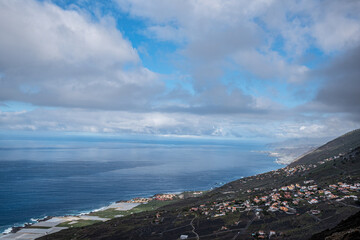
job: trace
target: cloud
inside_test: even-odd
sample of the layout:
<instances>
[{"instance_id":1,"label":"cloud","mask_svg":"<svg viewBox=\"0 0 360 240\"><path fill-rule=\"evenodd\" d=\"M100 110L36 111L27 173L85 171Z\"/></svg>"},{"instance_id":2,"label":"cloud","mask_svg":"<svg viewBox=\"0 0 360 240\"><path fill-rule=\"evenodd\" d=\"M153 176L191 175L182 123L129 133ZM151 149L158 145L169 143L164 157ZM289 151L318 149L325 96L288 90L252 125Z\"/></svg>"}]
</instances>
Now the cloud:
<instances>
[{"instance_id":1,"label":"cloud","mask_svg":"<svg viewBox=\"0 0 360 240\"><path fill-rule=\"evenodd\" d=\"M180 96L181 104L173 104L166 106L161 106L155 110L166 112L182 112L200 115L216 115L245 114L263 115L271 109L273 110L277 109L273 106L261 104L261 100L245 94L237 88L233 88L230 92L227 87L222 85L218 85L200 92L194 96L183 92L181 88L170 92L167 97L171 101L175 96Z\"/></svg>"},{"instance_id":2,"label":"cloud","mask_svg":"<svg viewBox=\"0 0 360 240\"><path fill-rule=\"evenodd\" d=\"M329 1L319 7L319 11L314 16L315 20L312 29L312 36L316 39L317 43L324 51L329 52L343 49L347 49L352 48L357 45L360 39L360 26L359 22L360 18L358 14L360 10L360 3L357 1L347 1L345 5L337 1ZM320 11L325 4L326 11Z\"/></svg>"},{"instance_id":3,"label":"cloud","mask_svg":"<svg viewBox=\"0 0 360 240\"><path fill-rule=\"evenodd\" d=\"M83 9L87 4L61 8L50 1L20 0L0 1L0 86L0 102L16 101L34 104L35 109L30 111L0 112L0 128L18 130L74 131L84 132L206 136L288 138L308 136L335 136L359 126L359 73L357 66L359 60L359 1L315 1L306 0L281 2L270 0L253 1L237 0L153 0L116 0L120 9L112 9L103 17L98 9ZM158 56L171 56L161 62L169 61L170 75L161 75L144 66L138 52L149 61L159 62ZM131 23L130 17L143 24L130 25L134 28L134 45L118 30L117 25ZM304 96L308 99L315 95L314 99L300 107L288 107L299 104L292 99ZM306 59L311 53L319 61L333 61L316 65ZM133 47L142 40L138 49ZM154 56L154 50L162 53Z\"/></svg>"},{"instance_id":4,"label":"cloud","mask_svg":"<svg viewBox=\"0 0 360 240\"><path fill-rule=\"evenodd\" d=\"M234 61L241 70L248 71L262 79L272 79L281 78L291 82L297 82L306 80L307 67L296 60L307 53L308 49L315 46L327 52L337 51L350 47L359 40L359 18L356 13L360 6L356 1L341 3L337 1L329 1L329 4L324 4L320 1L289 1L285 3L268 0L254 2L233 0L225 1L214 0L210 1L166 1L158 0L152 3L142 0L117 0L121 9L134 17L146 19L148 23L147 32L157 40L179 42L182 50L176 51L186 57L189 62L189 69L193 75L195 88L201 90L205 84L221 77L224 72L224 65L228 61ZM278 44L280 40L284 41L274 51L274 44ZM206 69L214 74L213 79L206 73Z\"/></svg>"},{"instance_id":5,"label":"cloud","mask_svg":"<svg viewBox=\"0 0 360 240\"><path fill-rule=\"evenodd\" d=\"M360 58L360 46L349 50L337 58L328 63L322 68L314 72L312 76L323 79L325 83L319 90L315 98L307 107L313 111L323 112L324 111L332 113L341 113L350 115L351 118L358 121L360 120L360 105L359 107L360 97L359 91L360 87L360 70L359 66Z\"/></svg>"},{"instance_id":6,"label":"cloud","mask_svg":"<svg viewBox=\"0 0 360 240\"><path fill-rule=\"evenodd\" d=\"M341 117L308 119L303 117L299 117L295 119L284 120L282 116L278 116L271 114L256 118L250 114L215 115L211 117L204 115L180 112L158 112L142 113L123 111L110 111L102 110L58 108L54 109L38 108L31 111L7 112L0 112L0 130L8 130L19 131L23 130L36 131L80 132L118 134L136 134L149 135L172 136L215 137L237 138L246 140L253 139L272 141L278 141L291 138L324 138L335 137L353 129L359 127L359 123L355 123L351 121L342 119Z\"/></svg>"},{"instance_id":7,"label":"cloud","mask_svg":"<svg viewBox=\"0 0 360 240\"><path fill-rule=\"evenodd\" d=\"M148 21L147 29L155 39L162 41L171 41L179 43L179 49L175 52L185 57L186 63L182 70L187 71L193 80L192 84L196 97L192 100L188 110L197 109L198 112L206 112L212 108L214 113L218 112L218 106L228 113L233 113L234 108L229 105L223 88L230 88L227 84L222 81L226 71L235 69L247 73L261 81L286 81L292 89L298 88L299 93L308 91L310 85L315 85L320 83L312 74L317 71L304 60L309 53L317 48L328 60L332 57L336 59L343 51L351 51L360 41L360 18L358 14L360 7L360 3L356 1L341 2L337 1L312 1L308 0L280 2L276 1L258 1L254 2L233 0L225 1L216 0L208 1L199 0L195 1L170 1L157 0L151 3L143 0L118 0L119 5L122 10L134 17ZM338 88L337 92L346 93L345 86L338 86L332 76L324 77L323 86L317 96L317 103L330 102L329 96L339 94L330 92ZM255 107L257 98L246 94L239 89L233 94L228 94L229 98L233 98L238 104L235 112L240 112L246 109L255 112L260 109ZM348 92L349 97L345 97L332 105L339 107L332 110L338 112L356 110L355 106L339 103L358 99L352 92ZM208 110L204 111L197 106L202 105L200 98L208 103ZM233 81L241 85L248 80L241 77ZM357 87L357 83L348 76L346 82L352 81L351 85ZM219 104L210 104L215 101Z\"/></svg>"},{"instance_id":8,"label":"cloud","mask_svg":"<svg viewBox=\"0 0 360 240\"><path fill-rule=\"evenodd\" d=\"M137 52L116 28L114 19L108 16L94 20L84 11L80 11L75 8L66 10L48 2L25 1L17 0L1 2L1 18L0 28L4 35L0 42L0 50L5 54L0 56L0 66L1 78L0 101L12 100L31 103L35 105L76 108L88 108L110 110L145 111L164 109L171 105L172 95L162 102L157 101L166 88L159 75L142 66ZM185 26L155 25L149 27L148 31L161 31L158 29L167 29L160 38L167 39L166 35L172 36L174 32L183 35L182 29L186 31L185 38L194 30L202 31L191 37L192 39L182 53L192 59L190 70L193 77L193 87L198 91L194 96L188 95L180 101L187 105L186 109L172 106L172 110L186 111L200 114L219 113L227 114L237 112L256 112L255 98L245 95L239 88L229 92L224 85L218 83L223 71L221 67L225 56L240 48L254 47L258 34L252 23L233 24L229 17L222 17L223 7L214 1L213 4L201 4L206 10L196 6L189 20L182 18L183 11L178 16ZM164 8L174 8L186 11L194 3L178 1L178 6L165 4ZM175 16L165 14L157 20L157 15L153 15L155 21L171 21ZM212 19L213 26L201 25L209 19ZM153 10L153 4L145 4L143 8L149 7ZM216 16L209 15L208 10L214 10ZM154 107L154 101L163 106L159 108ZM243 22L240 18L236 22Z\"/></svg>"},{"instance_id":9,"label":"cloud","mask_svg":"<svg viewBox=\"0 0 360 240\"><path fill-rule=\"evenodd\" d=\"M15 1L1 1L0 6L0 30L2 34L0 41L0 67L1 77L0 100L12 100L32 103L36 105L115 109L144 108L164 87L157 74L150 71L142 66L137 52L116 27L114 19L106 16L94 21L85 11L65 10L48 2L13 0Z\"/></svg>"},{"instance_id":10,"label":"cloud","mask_svg":"<svg viewBox=\"0 0 360 240\"><path fill-rule=\"evenodd\" d=\"M340 2L335 0L323 1L299 0L301 1L286 1L286 3L276 1L272 1L268 8L260 17L262 22L274 37L278 34L283 38L285 50L287 54L298 55L302 54L310 47L316 46L327 53L346 49L354 47L360 39L360 29L359 22L360 18L358 14L360 7L359 1L352 1Z\"/></svg>"},{"instance_id":11,"label":"cloud","mask_svg":"<svg viewBox=\"0 0 360 240\"><path fill-rule=\"evenodd\" d=\"M277 52L273 51L268 51L264 53L259 52L254 50L245 50L239 52L235 54L234 59L238 64L244 67L248 71L257 77L261 79L275 79L286 81L292 83L297 83L306 81L307 75L309 68L303 65L292 64L288 64L283 57L280 56Z\"/></svg>"}]
</instances>

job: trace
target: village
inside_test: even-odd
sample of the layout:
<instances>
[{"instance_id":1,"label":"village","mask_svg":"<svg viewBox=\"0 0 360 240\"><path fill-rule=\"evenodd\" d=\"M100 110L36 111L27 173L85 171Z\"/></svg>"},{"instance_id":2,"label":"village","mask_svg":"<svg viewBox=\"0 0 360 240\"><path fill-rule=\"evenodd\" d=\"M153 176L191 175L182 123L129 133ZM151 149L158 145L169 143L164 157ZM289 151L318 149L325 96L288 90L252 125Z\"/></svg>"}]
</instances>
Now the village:
<instances>
[{"instance_id":1,"label":"village","mask_svg":"<svg viewBox=\"0 0 360 240\"><path fill-rule=\"evenodd\" d=\"M314 205L322 201L335 201L339 202L348 199L356 201L358 200L358 194L360 191L360 183L348 184L350 183L339 182L336 184L332 184L325 188L319 187L314 180L308 180L303 182L303 185L297 184L293 184L274 189L267 194L255 197L244 201L236 200L217 202L213 202L210 204L203 204L196 207L192 207L189 211L211 218L215 218L236 212L254 211L257 218L260 218L260 213L265 211L270 212L279 212L285 214L297 214L297 207L300 203L305 204ZM276 236L276 231L270 231L266 233L262 230L260 230L252 235L256 238L261 239L267 237ZM313 209L308 212L309 214L316 215L320 213L320 210ZM227 230L227 226L223 226L221 230ZM256 192L256 190L251 190L252 192Z\"/></svg>"},{"instance_id":2,"label":"village","mask_svg":"<svg viewBox=\"0 0 360 240\"><path fill-rule=\"evenodd\" d=\"M360 193L360 183L353 183L339 182L325 186L320 186L313 180L306 180L301 183L295 183L266 191L256 188L245 190L250 196L245 200L236 199L209 203L190 208L189 211L210 218L215 218L238 212L254 212L256 218L260 219L262 212L276 212L284 214L301 214L296 210L300 206L308 205L310 208L321 202L331 201L340 202L347 200L357 201ZM307 171L318 166L315 164L299 165L292 167L285 167L269 173L275 175L281 174L288 177L300 172ZM272 230L267 232L260 230L251 235L256 239L262 239L274 237L280 234ZM343 156L342 154L317 162L321 165ZM320 214L320 210L314 208L306 212L306 214L316 215ZM262 179L265 177L263 174L254 176L255 179ZM223 226L220 230L227 230L227 226ZM253 180L248 178L244 182Z\"/></svg>"},{"instance_id":3,"label":"village","mask_svg":"<svg viewBox=\"0 0 360 240\"><path fill-rule=\"evenodd\" d=\"M304 181L304 185L302 186L298 184L292 184L288 186L284 186L278 189L273 189L272 192L266 195L243 201L231 200L233 201L214 202L210 205L203 204L198 207L192 207L189 211L198 212L204 215L212 217L217 217L225 215L226 213L240 211L249 211L256 208L259 211L281 211L285 213L292 214L296 213L296 207L302 200L310 204L315 204L321 201L331 200L342 201L348 199L358 200L358 196L354 194L360 191L360 183L351 184L340 182L330 185L328 189L322 189L312 180Z\"/></svg>"}]
</instances>

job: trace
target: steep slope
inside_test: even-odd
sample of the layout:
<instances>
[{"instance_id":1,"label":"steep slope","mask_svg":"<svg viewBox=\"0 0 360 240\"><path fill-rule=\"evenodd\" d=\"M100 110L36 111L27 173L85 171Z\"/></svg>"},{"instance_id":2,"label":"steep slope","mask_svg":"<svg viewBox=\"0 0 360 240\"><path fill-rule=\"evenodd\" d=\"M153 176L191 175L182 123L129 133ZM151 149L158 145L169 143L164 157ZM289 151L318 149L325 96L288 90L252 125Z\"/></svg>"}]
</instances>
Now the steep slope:
<instances>
[{"instance_id":1,"label":"steep slope","mask_svg":"<svg viewBox=\"0 0 360 240\"><path fill-rule=\"evenodd\" d=\"M357 213L353 215L345 220L340 222L337 226L331 229L328 229L320 233L314 235L309 239L312 240L351 240L360 239L360 212L357 212Z\"/></svg>"},{"instance_id":2,"label":"steep slope","mask_svg":"<svg viewBox=\"0 0 360 240\"><path fill-rule=\"evenodd\" d=\"M309 153L301 157L288 166L295 166L301 164L308 164L316 162L323 159L329 158L336 155L340 153L345 153L352 149L356 148L356 147L360 146L360 128L347 133L331 141Z\"/></svg>"}]
</instances>

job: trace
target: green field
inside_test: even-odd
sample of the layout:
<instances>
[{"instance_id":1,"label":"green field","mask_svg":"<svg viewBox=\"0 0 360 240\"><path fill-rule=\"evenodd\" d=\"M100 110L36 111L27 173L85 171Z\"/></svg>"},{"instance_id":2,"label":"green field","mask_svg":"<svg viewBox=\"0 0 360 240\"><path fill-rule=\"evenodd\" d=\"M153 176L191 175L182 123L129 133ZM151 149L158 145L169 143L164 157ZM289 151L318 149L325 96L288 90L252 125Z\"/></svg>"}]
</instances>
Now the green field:
<instances>
[{"instance_id":1,"label":"green field","mask_svg":"<svg viewBox=\"0 0 360 240\"><path fill-rule=\"evenodd\" d=\"M114 217L118 215L127 216L136 213L155 210L159 208L167 205L173 203L174 203L178 200L166 201L158 201L154 200L152 201L151 201L146 204L141 204L137 206L132 209L125 211L116 210L115 208L112 208L101 211L91 213L88 215L95 216L96 216L104 218L116 218Z\"/></svg>"},{"instance_id":2,"label":"green field","mask_svg":"<svg viewBox=\"0 0 360 240\"><path fill-rule=\"evenodd\" d=\"M168 201L159 201L153 200L146 204L141 204L137 206L130 210L124 211L120 211L113 208L108 209L101 211L90 213L89 215L93 216L97 216L103 218L114 218L119 215L126 216L136 213L155 210L163 206L176 202L178 200ZM65 222L58 225L56 226L59 227L82 227L94 224L95 223L102 222L98 220L78 220L80 221L76 221L76 223L70 224L72 221ZM42 227L38 227L36 228L40 228ZM48 227L43 227L46 228Z\"/></svg>"}]
</instances>

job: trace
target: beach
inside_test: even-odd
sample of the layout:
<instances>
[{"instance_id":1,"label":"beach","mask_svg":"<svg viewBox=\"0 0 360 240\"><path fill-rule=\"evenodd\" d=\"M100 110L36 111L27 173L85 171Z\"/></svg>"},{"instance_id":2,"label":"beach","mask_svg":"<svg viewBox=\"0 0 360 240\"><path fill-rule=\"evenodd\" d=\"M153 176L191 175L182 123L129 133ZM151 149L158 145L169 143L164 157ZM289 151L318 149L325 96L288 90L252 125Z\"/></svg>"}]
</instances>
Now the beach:
<instances>
[{"instance_id":1,"label":"beach","mask_svg":"<svg viewBox=\"0 0 360 240\"><path fill-rule=\"evenodd\" d=\"M19 231L14 232L15 229L11 229L14 231L7 233L3 233L0 237L0 239L8 239L31 240L36 239L43 236L57 232L70 227L76 226L76 224L86 223L88 225L98 222L102 222L110 220L112 218L108 218L100 217L93 214L98 212L102 212L111 209L115 209L116 211L123 212L128 211L141 204L142 203L124 202L116 202L102 208L92 211L88 213L83 213L79 215L69 216L49 217L45 219L38 219L37 223L31 224L25 224L25 227L15 228ZM124 216L120 214L113 217L119 217Z\"/></svg>"}]
</instances>

